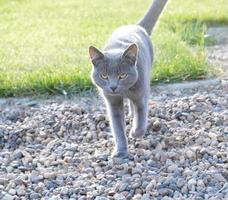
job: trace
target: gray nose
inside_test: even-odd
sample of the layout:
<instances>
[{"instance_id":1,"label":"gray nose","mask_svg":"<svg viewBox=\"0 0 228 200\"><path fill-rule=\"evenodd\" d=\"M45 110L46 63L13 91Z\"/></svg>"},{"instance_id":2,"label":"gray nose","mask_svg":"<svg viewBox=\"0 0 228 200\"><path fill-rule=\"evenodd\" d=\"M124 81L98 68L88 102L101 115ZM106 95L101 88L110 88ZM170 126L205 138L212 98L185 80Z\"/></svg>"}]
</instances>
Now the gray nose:
<instances>
[{"instance_id":1,"label":"gray nose","mask_svg":"<svg viewBox=\"0 0 228 200\"><path fill-rule=\"evenodd\" d=\"M117 86L111 86L110 88L114 93L117 88Z\"/></svg>"}]
</instances>

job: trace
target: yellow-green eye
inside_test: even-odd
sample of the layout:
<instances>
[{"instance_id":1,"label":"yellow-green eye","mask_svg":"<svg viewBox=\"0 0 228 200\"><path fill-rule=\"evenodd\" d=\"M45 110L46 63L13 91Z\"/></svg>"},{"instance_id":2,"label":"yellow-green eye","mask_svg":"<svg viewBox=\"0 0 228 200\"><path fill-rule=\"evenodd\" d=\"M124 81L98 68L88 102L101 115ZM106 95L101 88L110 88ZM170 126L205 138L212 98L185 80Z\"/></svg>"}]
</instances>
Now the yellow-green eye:
<instances>
[{"instance_id":1,"label":"yellow-green eye","mask_svg":"<svg viewBox=\"0 0 228 200\"><path fill-rule=\"evenodd\" d=\"M119 79L124 79L128 76L127 75L126 73L122 73L120 74L119 75Z\"/></svg>"},{"instance_id":2,"label":"yellow-green eye","mask_svg":"<svg viewBox=\"0 0 228 200\"><path fill-rule=\"evenodd\" d=\"M102 79L108 79L108 75L106 74L102 74L100 75Z\"/></svg>"}]
</instances>

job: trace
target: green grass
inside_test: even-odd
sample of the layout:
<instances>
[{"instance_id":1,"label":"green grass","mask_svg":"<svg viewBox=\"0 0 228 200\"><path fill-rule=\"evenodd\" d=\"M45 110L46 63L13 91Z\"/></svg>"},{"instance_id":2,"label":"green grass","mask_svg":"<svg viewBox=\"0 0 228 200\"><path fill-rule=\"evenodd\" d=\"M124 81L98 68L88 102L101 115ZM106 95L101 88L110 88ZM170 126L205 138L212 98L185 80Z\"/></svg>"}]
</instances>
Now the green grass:
<instances>
[{"instance_id":1,"label":"green grass","mask_svg":"<svg viewBox=\"0 0 228 200\"><path fill-rule=\"evenodd\" d=\"M152 0L133 0L97 0L95 1L87 0L0 0L0 96L5 97L11 96L34 95L40 94L73 93L85 90L90 89L92 85L89 76L91 68L88 57L88 45L94 45L101 48L112 31L120 25L131 24L136 23L144 13L150 4ZM153 82L166 82L195 79L203 78L206 74L208 69L205 63L204 46L204 32L209 24L228 24L228 7L227 0L200 0L188 0L184 1L180 0L171 0L152 37L155 48L155 67L153 73Z\"/></svg>"}]
</instances>

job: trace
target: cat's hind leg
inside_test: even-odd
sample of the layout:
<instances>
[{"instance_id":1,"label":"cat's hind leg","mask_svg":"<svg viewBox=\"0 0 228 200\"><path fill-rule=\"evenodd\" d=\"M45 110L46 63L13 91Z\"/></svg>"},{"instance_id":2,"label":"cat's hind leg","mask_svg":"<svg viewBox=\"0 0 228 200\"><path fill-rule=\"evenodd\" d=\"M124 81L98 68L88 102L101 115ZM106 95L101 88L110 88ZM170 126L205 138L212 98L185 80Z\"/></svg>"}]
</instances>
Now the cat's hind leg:
<instances>
[{"instance_id":1,"label":"cat's hind leg","mask_svg":"<svg viewBox=\"0 0 228 200\"><path fill-rule=\"evenodd\" d=\"M135 100L133 101L134 107L134 113L133 124L132 128L130 132L130 136L136 138L138 138L143 137L147 130L147 126L148 106L148 97L144 97L141 99Z\"/></svg>"},{"instance_id":2,"label":"cat's hind leg","mask_svg":"<svg viewBox=\"0 0 228 200\"><path fill-rule=\"evenodd\" d=\"M129 117L133 117L134 111L134 107L133 103L129 98L128 100L128 111L129 109L128 115Z\"/></svg>"}]
</instances>

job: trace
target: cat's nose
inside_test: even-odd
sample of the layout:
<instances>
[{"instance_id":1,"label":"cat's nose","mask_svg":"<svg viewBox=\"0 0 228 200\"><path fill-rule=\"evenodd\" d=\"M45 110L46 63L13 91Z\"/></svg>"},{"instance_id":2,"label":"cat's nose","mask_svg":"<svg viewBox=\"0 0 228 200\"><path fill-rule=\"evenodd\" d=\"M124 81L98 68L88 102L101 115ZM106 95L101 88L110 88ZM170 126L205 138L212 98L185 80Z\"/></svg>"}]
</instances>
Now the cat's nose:
<instances>
[{"instance_id":1,"label":"cat's nose","mask_svg":"<svg viewBox=\"0 0 228 200\"><path fill-rule=\"evenodd\" d=\"M117 88L117 86L111 86L110 88L114 93Z\"/></svg>"}]
</instances>

